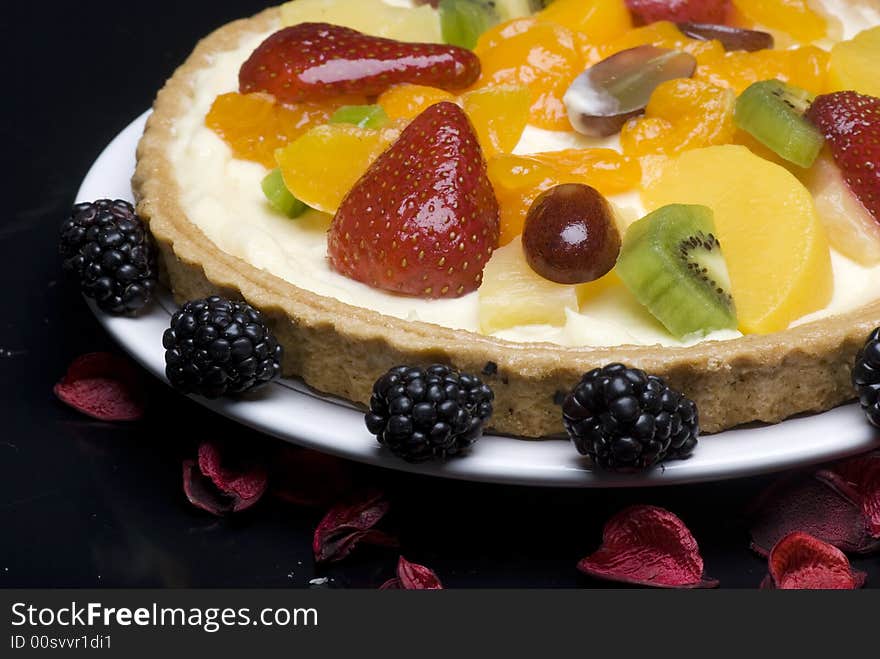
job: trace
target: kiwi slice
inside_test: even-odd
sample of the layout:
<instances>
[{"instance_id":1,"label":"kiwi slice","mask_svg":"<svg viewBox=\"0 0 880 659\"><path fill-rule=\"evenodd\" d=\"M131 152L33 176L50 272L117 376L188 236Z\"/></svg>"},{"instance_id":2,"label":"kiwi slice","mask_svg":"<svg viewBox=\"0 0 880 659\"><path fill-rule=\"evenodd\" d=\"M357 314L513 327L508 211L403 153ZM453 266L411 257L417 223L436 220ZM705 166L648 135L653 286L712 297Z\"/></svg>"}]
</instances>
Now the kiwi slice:
<instances>
[{"instance_id":1,"label":"kiwi slice","mask_svg":"<svg viewBox=\"0 0 880 659\"><path fill-rule=\"evenodd\" d=\"M738 327L726 264L716 237L712 210L705 206L674 204L656 210L632 225L627 231L616 268L619 276L634 295L676 338L684 338L690 335L703 335L711 331Z\"/></svg>"},{"instance_id":2,"label":"kiwi slice","mask_svg":"<svg viewBox=\"0 0 880 659\"><path fill-rule=\"evenodd\" d=\"M263 179L261 186L265 196L272 207L279 212L292 219L301 216L308 208L306 205L291 194L284 182L282 173L280 169L275 169Z\"/></svg>"},{"instance_id":3,"label":"kiwi slice","mask_svg":"<svg viewBox=\"0 0 880 659\"><path fill-rule=\"evenodd\" d=\"M334 124L344 123L356 125L361 128L378 129L382 128L388 124L390 120L382 107L378 105L347 105L339 108L331 117L329 123Z\"/></svg>"},{"instance_id":4,"label":"kiwi slice","mask_svg":"<svg viewBox=\"0 0 880 659\"><path fill-rule=\"evenodd\" d=\"M552 4L553 0L494 0L493 4L502 21L512 20L516 18L525 17L543 9Z\"/></svg>"},{"instance_id":5,"label":"kiwi slice","mask_svg":"<svg viewBox=\"0 0 880 659\"><path fill-rule=\"evenodd\" d=\"M531 15L549 5L553 0L440 0L438 7L440 16L442 35L445 43L471 49L475 47L480 36L490 28L499 23Z\"/></svg>"},{"instance_id":6,"label":"kiwi slice","mask_svg":"<svg viewBox=\"0 0 880 659\"><path fill-rule=\"evenodd\" d=\"M803 168L811 167L824 145L824 138L819 131L804 115L814 98L809 91L776 80L767 80L752 84L738 98L735 109L735 121L738 127L750 134L781 157Z\"/></svg>"},{"instance_id":7,"label":"kiwi slice","mask_svg":"<svg viewBox=\"0 0 880 659\"><path fill-rule=\"evenodd\" d=\"M473 49L476 45L479 37L492 26L500 22L501 18L496 10L494 0L441 0L438 7L440 16L442 36L445 43L469 49Z\"/></svg>"}]
</instances>

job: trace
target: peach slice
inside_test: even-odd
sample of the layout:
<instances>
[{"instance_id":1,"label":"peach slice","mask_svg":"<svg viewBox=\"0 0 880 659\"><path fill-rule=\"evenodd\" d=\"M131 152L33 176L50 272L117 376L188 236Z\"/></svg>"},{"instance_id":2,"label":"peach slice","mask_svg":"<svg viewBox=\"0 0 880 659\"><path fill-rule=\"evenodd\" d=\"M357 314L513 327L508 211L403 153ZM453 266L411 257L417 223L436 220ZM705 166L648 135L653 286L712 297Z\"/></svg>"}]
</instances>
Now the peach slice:
<instances>
[{"instance_id":1,"label":"peach slice","mask_svg":"<svg viewBox=\"0 0 880 659\"><path fill-rule=\"evenodd\" d=\"M651 210L673 203L706 205L714 211L716 230L727 261L741 332L763 334L784 330L796 319L827 306L833 291L833 276L828 238L816 211L811 194L801 182L785 168L762 159L743 146L723 145L688 151L664 164L643 190L643 202Z\"/></svg>"}]
</instances>

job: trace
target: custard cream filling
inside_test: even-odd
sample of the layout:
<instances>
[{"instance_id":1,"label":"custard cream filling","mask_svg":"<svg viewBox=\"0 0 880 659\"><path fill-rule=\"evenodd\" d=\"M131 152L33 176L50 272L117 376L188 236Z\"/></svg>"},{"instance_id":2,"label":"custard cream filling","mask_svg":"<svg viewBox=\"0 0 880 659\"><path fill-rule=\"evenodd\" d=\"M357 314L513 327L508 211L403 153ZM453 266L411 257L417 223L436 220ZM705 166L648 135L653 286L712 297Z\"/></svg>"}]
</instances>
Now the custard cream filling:
<instances>
[{"instance_id":1,"label":"custard cream filling","mask_svg":"<svg viewBox=\"0 0 880 659\"><path fill-rule=\"evenodd\" d=\"M205 125L205 117L217 95L238 90L238 68L269 34L257 33L244 36L237 49L215 55L210 66L199 71L194 82L192 103L174 124L175 138L168 153L180 188L181 204L189 219L220 249L307 291L405 320L425 322L479 333L479 293L452 300L427 300L393 295L344 277L329 267L326 234L331 218L314 210L293 221L270 209L259 186L267 171L261 165L236 159L224 141ZM498 332L495 336L517 342L548 342L565 346L688 345L705 340L725 340L742 336L731 329L683 341L674 338L622 287L612 287L585 303L578 312L568 311L564 327L544 325L521 326ZM850 311L880 297L880 288L870 283L880 277L880 266L866 268L832 250L832 263L835 282L833 298L826 308L798 320L799 324ZM574 133L549 132L528 126L515 152L519 154L596 146L617 147L615 139L596 141ZM841 21L843 36L850 37L858 31L858 26L880 22L880 15L859 3L822 3ZM612 198L625 216L640 217L645 213L636 192Z\"/></svg>"}]
</instances>

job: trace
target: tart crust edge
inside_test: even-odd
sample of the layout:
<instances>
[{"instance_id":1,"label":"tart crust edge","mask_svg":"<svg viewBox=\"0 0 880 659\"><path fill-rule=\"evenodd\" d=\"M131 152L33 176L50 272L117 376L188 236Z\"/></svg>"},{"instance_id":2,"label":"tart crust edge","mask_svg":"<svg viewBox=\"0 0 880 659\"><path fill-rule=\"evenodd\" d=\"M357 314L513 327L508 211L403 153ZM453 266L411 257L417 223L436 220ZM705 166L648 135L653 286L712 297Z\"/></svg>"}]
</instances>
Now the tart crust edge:
<instances>
[{"instance_id":1,"label":"tart crust edge","mask_svg":"<svg viewBox=\"0 0 880 659\"><path fill-rule=\"evenodd\" d=\"M548 344L519 344L420 322L403 321L303 290L218 249L201 230L187 219L167 151L174 138L175 118L187 109L197 72L211 66L212 55L235 48L245 34L268 31L281 24L279 10L272 7L251 18L228 23L204 39L160 91L137 151L137 167L132 182L139 215L147 222L159 248L162 275L179 301L217 294L241 298L262 311L284 349L284 375L301 377L310 387L362 404L368 403L373 382L388 369L400 363L425 364L445 361L464 371L480 374L496 393L496 411L491 423L494 431L533 439L563 432L558 393L569 391L587 370L615 361L659 375L698 404L702 429L711 433L754 421L774 423L799 413L824 411L855 397L850 377L855 356L869 332L880 323L880 301L854 311L767 336L750 336L724 342L705 342L689 348L667 348L656 346L624 346L612 348L569 348Z\"/></svg>"}]
</instances>

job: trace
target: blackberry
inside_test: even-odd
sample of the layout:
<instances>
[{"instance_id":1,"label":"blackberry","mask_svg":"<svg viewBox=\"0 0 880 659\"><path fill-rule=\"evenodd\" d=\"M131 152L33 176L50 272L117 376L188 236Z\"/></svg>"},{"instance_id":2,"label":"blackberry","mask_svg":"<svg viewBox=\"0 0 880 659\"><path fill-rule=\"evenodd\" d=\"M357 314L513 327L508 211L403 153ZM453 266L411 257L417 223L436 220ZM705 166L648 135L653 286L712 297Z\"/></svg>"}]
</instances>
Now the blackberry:
<instances>
[{"instance_id":1,"label":"blackberry","mask_svg":"<svg viewBox=\"0 0 880 659\"><path fill-rule=\"evenodd\" d=\"M152 298L156 284L156 268L155 251L143 223L127 201L102 199L91 203L77 204L61 228L60 249L64 270L78 277L83 294L94 300L103 311L114 314L129 314L143 309Z\"/></svg>"},{"instance_id":2,"label":"blackberry","mask_svg":"<svg viewBox=\"0 0 880 659\"><path fill-rule=\"evenodd\" d=\"M852 380L857 392L860 404L866 415L869 422L874 426L880 428L880 327L870 334L865 344L858 354L852 374Z\"/></svg>"},{"instance_id":3,"label":"blackberry","mask_svg":"<svg viewBox=\"0 0 880 659\"><path fill-rule=\"evenodd\" d=\"M462 374L446 365L435 365L425 369L408 366L400 366L392 369L375 382L368 412L365 419L368 430L378 438L379 443L387 447L395 454L411 462L455 456L471 446L480 438L484 427L493 414L493 390L474 375Z\"/></svg>"},{"instance_id":4,"label":"blackberry","mask_svg":"<svg viewBox=\"0 0 880 659\"><path fill-rule=\"evenodd\" d=\"M567 432L580 453L589 456L598 468L613 471L637 471L649 468L665 460L689 458L697 444L700 431L696 404L668 386L662 378L648 375L641 370L628 368L621 364L612 364L585 374L580 382L563 402L563 419Z\"/></svg>"},{"instance_id":5,"label":"blackberry","mask_svg":"<svg viewBox=\"0 0 880 659\"><path fill-rule=\"evenodd\" d=\"M238 394L257 389L280 376L281 370L282 349L264 321L261 313L246 303L231 301L217 296L188 302L172 317L170 327L163 336L167 377L173 386L185 393L194 393L210 398L217 398L227 394Z\"/></svg>"}]
</instances>

